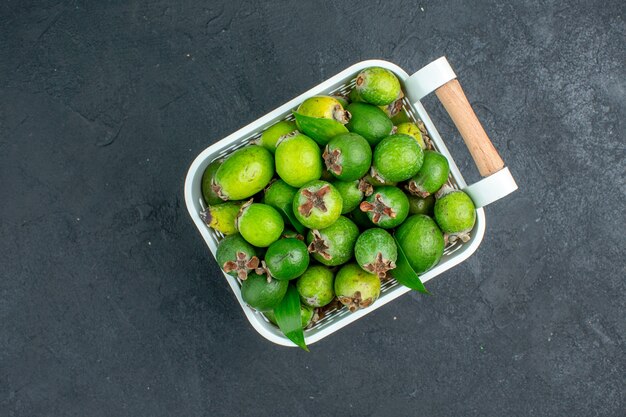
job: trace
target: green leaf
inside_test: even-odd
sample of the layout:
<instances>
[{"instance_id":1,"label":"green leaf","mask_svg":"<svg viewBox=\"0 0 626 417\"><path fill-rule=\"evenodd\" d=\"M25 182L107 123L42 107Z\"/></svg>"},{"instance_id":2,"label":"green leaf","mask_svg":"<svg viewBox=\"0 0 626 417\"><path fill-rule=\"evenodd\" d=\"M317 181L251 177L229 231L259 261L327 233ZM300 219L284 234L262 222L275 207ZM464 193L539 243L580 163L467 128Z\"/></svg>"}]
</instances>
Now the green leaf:
<instances>
[{"instance_id":1,"label":"green leaf","mask_svg":"<svg viewBox=\"0 0 626 417\"><path fill-rule=\"evenodd\" d=\"M308 352L309 350L304 340L304 334L302 326L300 300L299 293L294 285L289 285L287 292L280 304L274 308L274 313L278 326L285 335L288 338L298 346Z\"/></svg>"},{"instance_id":2,"label":"green leaf","mask_svg":"<svg viewBox=\"0 0 626 417\"><path fill-rule=\"evenodd\" d=\"M331 138L339 134L348 133L348 129L338 121L330 119L318 118L302 115L296 112L293 112L299 130L316 141L319 145L323 146L327 144Z\"/></svg>"},{"instance_id":3,"label":"green leaf","mask_svg":"<svg viewBox=\"0 0 626 417\"><path fill-rule=\"evenodd\" d=\"M285 217L286 217L296 231L300 234L304 235L306 229L297 219L293 213L292 209L289 207L274 207Z\"/></svg>"},{"instance_id":4,"label":"green leaf","mask_svg":"<svg viewBox=\"0 0 626 417\"><path fill-rule=\"evenodd\" d=\"M394 235L394 239L396 243L398 255L396 263L396 268L390 271L392 276L401 284L411 289L430 295L431 293L425 288L418 275L413 269L409 263L396 237Z\"/></svg>"}]
</instances>

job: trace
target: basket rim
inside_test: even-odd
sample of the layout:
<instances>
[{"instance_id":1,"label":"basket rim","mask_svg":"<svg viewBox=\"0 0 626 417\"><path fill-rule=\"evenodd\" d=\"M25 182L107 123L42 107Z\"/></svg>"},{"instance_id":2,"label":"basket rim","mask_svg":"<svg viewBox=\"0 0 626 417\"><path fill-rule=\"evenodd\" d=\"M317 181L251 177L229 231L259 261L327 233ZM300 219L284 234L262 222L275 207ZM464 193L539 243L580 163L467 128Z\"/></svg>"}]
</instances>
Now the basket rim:
<instances>
[{"instance_id":1,"label":"basket rim","mask_svg":"<svg viewBox=\"0 0 626 417\"><path fill-rule=\"evenodd\" d=\"M362 69L373 66L387 68L396 74L403 83L410 75L396 64L384 60L375 59L359 61L294 98L211 145L198 154L191 164L185 177L184 192L185 201L189 214L215 259L217 248L209 233L208 229L202 221L195 206L198 192L194 190L194 180L209 157L241 138L258 131L259 127L275 121L310 96L323 93L339 81L349 76L353 76ZM295 347L296 345L283 335L278 329L271 325L257 312L245 304L242 298L237 280L222 271L233 292L252 327L267 340L283 346ZM305 332L305 340L308 345L313 344L411 290L400 285L379 298L373 305L366 309L361 309L342 318L312 334ZM421 280L425 282L464 261L476 251L483 238L485 230L485 217L483 207L476 209L477 217L471 240L465 245L463 250L420 276ZM467 186L466 182L426 111L419 101L414 101L409 98L410 102L425 125L432 139L436 142L439 150L449 158L451 174L461 189Z\"/></svg>"}]
</instances>

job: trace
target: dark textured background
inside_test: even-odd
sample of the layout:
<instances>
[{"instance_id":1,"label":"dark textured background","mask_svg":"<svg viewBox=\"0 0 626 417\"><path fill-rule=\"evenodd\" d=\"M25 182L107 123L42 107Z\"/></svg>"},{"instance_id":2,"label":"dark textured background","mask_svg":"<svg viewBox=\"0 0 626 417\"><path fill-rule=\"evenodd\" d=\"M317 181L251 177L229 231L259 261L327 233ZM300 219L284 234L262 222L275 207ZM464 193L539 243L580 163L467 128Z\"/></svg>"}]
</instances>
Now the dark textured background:
<instances>
[{"instance_id":1,"label":"dark textured background","mask_svg":"<svg viewBox=\"0 0 626 417\"><path fill-rule=\"evenodd\" d=\"M625 140L625 12L624 1L413 1L304 3L171 1L4 1L0 12L0 416L315 416L319 415L374 416L622 416L625 409ZM190 162L202 149L353 63L368 58L385 58L412 72L441 55L448 56L492 138L520 184L519 192L487 208L487 234L478 252L466 262L428 284L434 296L407 295L313 346L312 353L274 346L250 327L185 210L182 195L183 179ZM450 121L432 98L424 102L469 181L478 176Z\"/></svg>"}]
</instances>

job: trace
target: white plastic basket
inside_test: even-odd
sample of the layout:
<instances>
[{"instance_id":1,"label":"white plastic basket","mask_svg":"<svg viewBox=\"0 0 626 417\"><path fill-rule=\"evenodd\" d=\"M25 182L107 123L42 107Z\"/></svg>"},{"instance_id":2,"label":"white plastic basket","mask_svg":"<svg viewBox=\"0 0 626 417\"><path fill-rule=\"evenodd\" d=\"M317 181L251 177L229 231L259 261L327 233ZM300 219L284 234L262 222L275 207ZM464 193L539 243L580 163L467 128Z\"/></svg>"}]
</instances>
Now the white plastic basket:
<instances>
[{"instance_id":1,"label":"white plastic basket","mask_svg":"<svg viewBox=\"0 0 626 417\"><path fill-rule=\"evenodd\" d=\"M190 215L214 257L221 235L205 225L198 214L205 208L201 191L201 178L206 167L214 160L225 156L260 136L264 130L280 120L292 118L292 112L306 98L316 95L349 92L358 73L365 68L375 66L389 69L400 79L405 93L404 108L413 120L419 119L423 122L436 149L447 157L450 164L452 185L469 193L477 207L477 219L469 241L464 243L459 240L447 247L438 265L420 276L424 283L465 260L478 248L485 232L485 216L482 207L514 191L517 187L514 180L488 139L465 97L447 60L442 57L410 76L403 69L392 63L380 60L368 60L355 64L225 138L210 146L200 153L190 166L184 186L185 200ZM472 185L468 186L431 120L419 100L434 90L459 129L484 179ZM411 290L391 280L383 284L380 298L371 307L351 313L344 307L329 312L311 328L305 330L305 341L309 346ZM296 346L288 339L260 313L248 307L242 299L239 279L223 273L250 323L263 337L279 345Z\"/></svg>"}]
</instances>

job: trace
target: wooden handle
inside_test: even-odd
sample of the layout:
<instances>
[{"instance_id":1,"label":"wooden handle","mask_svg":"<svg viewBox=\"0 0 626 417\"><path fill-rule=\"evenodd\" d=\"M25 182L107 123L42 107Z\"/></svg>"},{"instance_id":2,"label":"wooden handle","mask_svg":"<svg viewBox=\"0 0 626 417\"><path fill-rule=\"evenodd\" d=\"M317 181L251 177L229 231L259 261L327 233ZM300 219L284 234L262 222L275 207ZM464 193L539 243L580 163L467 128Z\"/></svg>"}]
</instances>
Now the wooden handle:
<instances>
[{"instance_id":1,"label":"wooden handle","mask_svg":"<svg viewBox=\"0 0 626 417\"><path fill-rule=\"evenodd\" d=\"M482 177L486 177L499 171L504 167L504 163L497 151L490 140L468 101L460 84L455 78L435 90L437 96L450 116L460 133L474 160Z\"/></svg>"}]
</instances>

